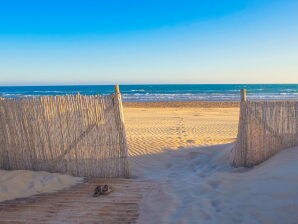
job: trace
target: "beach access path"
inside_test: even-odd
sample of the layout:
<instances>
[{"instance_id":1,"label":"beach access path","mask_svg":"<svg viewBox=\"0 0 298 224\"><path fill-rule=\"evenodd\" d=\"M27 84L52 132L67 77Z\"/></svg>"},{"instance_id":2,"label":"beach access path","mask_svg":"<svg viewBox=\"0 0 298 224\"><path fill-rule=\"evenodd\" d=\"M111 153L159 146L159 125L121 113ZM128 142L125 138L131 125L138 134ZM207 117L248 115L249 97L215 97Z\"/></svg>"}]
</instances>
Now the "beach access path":
<instances>
[{"instance_id":1,"label":"beach access path","mask_svg":"<svg viewBox=\"0 0 298 224\"><path fill-rule=\"evenodd\" d=\"M135 223L139 215L139 203L142 197L140 189L150 188L150 182L140 180L118 179L98 179L94 178L73 186L69 189L63 190L56 193L43 194L32 196L28 198L24 198L7 201L0 203L0 224L8 223L21 224L28 223L32 224L37 223L95 223L116 224ZM92 197L95 186L102 184L108 184L112 186L114 191L106 196Z\"/></svg>"}]
</instances>

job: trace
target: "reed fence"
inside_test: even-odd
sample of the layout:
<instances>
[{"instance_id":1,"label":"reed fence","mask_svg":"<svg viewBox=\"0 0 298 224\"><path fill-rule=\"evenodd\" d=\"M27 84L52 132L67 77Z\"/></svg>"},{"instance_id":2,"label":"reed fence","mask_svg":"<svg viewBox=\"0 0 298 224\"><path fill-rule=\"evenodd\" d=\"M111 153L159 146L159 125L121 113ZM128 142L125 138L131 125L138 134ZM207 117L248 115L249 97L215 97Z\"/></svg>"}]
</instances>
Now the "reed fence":
<instances>
[{"instance_id":1,"label":"reed fence","mask_svg":"<svg viewBox=\"0 0 298 224\"><path fill-rule=\"evenodd\" d=\"M235 167L251 167L260 163L266 160L281 150L298 145L298 101L260 101L254 102L246 101L245 91L242 91L242 97L241 97L239 122L237 139L231 155L231 164Z\"/></svg>"},{"instance_id":2,"label":"reed fence","mask_svg":"<svg viewBox=\"0 0 298 224\"><path fill-rule=\"evenodd\" d=\"M13 169L39 170L69 174L77 176L96 177L129 177L128 154L125 133L121 97L118 86L115 86L115 94L103 96L103 95L86 96L78 95L35 97L15 99L0 99L0 168L9 170Z\"/></svg>"}]
</instances>

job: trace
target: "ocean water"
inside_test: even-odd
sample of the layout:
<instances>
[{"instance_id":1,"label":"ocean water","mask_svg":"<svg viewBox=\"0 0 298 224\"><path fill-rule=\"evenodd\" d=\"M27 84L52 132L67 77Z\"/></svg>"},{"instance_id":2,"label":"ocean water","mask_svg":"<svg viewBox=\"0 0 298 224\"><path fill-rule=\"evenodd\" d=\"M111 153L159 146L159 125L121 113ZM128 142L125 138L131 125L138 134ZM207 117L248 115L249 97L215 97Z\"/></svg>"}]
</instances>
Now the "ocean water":
<instances>
[{"instance_id":1,"label":"ocean water","mask_svg":"<svg viewBox=\"0 0 298 224\"><path fill-rule=\"evenodd\" d=\"M120 90L122 94L123 101L130 102L142 102L165 101L240 101L240 96L239 91L242 87L247 89L247 98L253 100L298 100L298 84L216 84L180 84L174 85L121 85ZM10 98L51 95L56 95L77 94L78 92L83 95L108 94L113 93L113 85L77 85L75 86L0 86L0 97Z\"/></svg>"}]
</instances>

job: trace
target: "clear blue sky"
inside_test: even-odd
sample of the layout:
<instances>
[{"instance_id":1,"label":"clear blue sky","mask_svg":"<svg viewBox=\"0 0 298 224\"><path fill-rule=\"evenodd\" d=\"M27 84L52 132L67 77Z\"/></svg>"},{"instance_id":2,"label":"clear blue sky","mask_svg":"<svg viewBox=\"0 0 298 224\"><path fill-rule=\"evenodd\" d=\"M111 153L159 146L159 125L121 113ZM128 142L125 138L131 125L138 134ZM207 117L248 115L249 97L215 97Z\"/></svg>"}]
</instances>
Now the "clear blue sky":
<instances>
[{"instance_id":1,"label":"clear blue sky","mask_svg":"<svg viewBox=\"0 0 298 224\"><path fill-rule=\"evenodd\" d=\"M298 0L189 0L129 1L111 0L107 1L51 0L46 1L36 0L0 0L0 85L102 84L167 83L298 83Z\"/></svg>"}]
</instances>

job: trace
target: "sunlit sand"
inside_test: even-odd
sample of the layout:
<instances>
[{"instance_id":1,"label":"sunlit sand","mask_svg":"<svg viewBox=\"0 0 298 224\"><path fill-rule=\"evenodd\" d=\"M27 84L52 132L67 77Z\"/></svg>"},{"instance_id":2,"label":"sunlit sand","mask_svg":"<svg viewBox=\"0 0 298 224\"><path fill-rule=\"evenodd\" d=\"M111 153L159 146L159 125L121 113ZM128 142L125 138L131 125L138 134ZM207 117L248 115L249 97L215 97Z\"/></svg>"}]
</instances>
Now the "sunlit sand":
<instances>
[{"instance_id":1,"label":"sunlit sand","mask_svg":"<svg viewBox=\"0 0 298 224\"><path fill-rule=\"evenodd\" d=\"M191 106L165 107L159 102L159 106L152 107L136 105L130 105L124 108L127 128L127 135L129 146L131 166L135 178L153 181L154 185L150 190L144 189L140 212L139 223L294 223L298 218L297 212L298 206L294 199L298 197L296 169L297 171L298 148L289 149L282 152L260 165L252 169L241 168L237 169L231 167L229 163L230 152L237 133L239 108L235 107L221 108L211 108L205 104L207 108Z\"/></svg>"}]
</instances>

